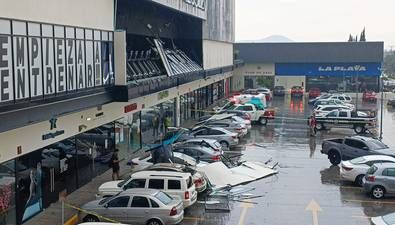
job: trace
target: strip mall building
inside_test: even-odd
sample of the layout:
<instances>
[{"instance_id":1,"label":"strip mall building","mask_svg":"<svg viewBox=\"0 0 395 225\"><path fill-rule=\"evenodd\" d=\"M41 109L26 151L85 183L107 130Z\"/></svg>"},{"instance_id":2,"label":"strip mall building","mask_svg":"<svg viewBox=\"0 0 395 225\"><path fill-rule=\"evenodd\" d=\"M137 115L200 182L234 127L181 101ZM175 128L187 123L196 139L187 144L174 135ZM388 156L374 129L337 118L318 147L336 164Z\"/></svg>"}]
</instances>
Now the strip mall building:
<instances>
[{"instance_id":1,"label":"strip mall building","mask_svg":"<svg viewBox=\"0 0 395 225\"><path fill-rule=\"evenodd\" d=\"M121 149L121 157L142 149L157 140L168 126L178 126L184 121L198 116L200 110L229 94L232 74L237 65L233 61L234 21L234 0L201 0L197 1L183 0L141 0L137 1L121 0L42 0L38 1L2 0L0 11L0 224L22 224L58 200L60 192L71 193L108 169L108 161L115 146Z\"/></svg>"},{"instance_id":2,"label":"strip mall building","mask_svg":"<svg viewBox=\"0 0 395 225\"><path fill-rule=\"evenodd\" d=\"M355 84L359 82L361 90L368 89L377 90L381 73L381 68L383 60L384 42L326 42L304 43L291 43L237 43L234 48L236 59L240 59L244 61L245 65L237 70L234 77L233 87L235 90L240 89L256 88L262 84L267 84L271 89L275 86L282 86L288 90L295 86L302 86L307 92L311 88L318 88L323 91L336 90L347 92L353 92L357 91Z\"/></svg>"}]
</instances>

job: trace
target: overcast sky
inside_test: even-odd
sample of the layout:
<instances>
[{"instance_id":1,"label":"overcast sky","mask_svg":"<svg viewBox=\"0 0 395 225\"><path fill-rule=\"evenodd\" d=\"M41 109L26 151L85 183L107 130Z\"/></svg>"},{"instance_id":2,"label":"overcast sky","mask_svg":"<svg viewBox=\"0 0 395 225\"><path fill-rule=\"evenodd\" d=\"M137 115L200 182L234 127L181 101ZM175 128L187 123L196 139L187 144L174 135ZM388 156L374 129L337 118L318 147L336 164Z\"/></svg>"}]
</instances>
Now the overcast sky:
<instances>
[{"instance_id":1,"label":"overcast sky","mask_svg":"<svg viewBox=\"0 0 395 225\"><path fill-rule=\"evenodd\" d=\"M358 36L365 26L367 41L384 41L386 48L395 48L395 0L236 0L236 41L261 39L273 35L283 35L295 41L347 41L350 33Z\"/></svg>"}]
</instances>

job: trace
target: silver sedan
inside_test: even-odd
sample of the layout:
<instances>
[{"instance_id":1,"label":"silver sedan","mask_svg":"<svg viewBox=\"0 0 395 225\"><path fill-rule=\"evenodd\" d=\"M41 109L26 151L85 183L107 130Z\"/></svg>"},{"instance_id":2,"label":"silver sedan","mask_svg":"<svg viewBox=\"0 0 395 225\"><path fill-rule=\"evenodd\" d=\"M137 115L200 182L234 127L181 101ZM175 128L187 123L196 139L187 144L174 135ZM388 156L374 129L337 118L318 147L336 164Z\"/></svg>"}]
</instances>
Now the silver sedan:
<instances>
[{"instance_id":1,"label":"silver sedan","mask_svg":"<svg viewBox=\"0 0 395 225\"><path fill-rule=\"evenodd\" d=\"M83 217L83 222L94 222L105 221L129 223L133 224L156 225L178 224L183 220L184 212L182 200L173 198L161 191L150 189L130 189L111 197L92 201L82 206L82 207L88 214Z\"/></svg>"}]
</instances>

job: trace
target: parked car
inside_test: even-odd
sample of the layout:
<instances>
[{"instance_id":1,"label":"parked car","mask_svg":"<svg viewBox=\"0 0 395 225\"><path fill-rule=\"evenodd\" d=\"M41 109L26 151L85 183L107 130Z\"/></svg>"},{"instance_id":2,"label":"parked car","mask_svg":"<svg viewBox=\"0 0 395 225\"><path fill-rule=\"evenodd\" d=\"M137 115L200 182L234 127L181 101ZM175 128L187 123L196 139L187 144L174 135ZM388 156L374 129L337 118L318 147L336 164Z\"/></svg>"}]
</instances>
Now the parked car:
<instances>
[{"instance_id":1,"label":"parked car","mask_svg":"<svg viewBox=\"0 0 395 225\"><path fill-rule=\"evenodd\" d=\"M302 97L304 95L304 91L303 87L299 86L293 86L291 89L291 97Z\"/></svg>"},{"instance_id":2,"label":"parked car","mask_svg":"<svg viewBox=\"0 0 395 225\"><path fill-rule=\"evenodd\" d=\"M353 129L357 134L361 134L372 128L376 127L376 118L373 116L368 116L368 114L364 112L357 111L353 111L349 109L336 109L323 116L316 116L316 126L317 130L321 130L335 128L344 128Z\"/></svg>"},{"instance_id":3,"label":"parked car","mask_svg":"<svg viewBox=\"0 0 395 225\"><path fill-rule=\"evenodd\" d=\"M178 140L181 141L198 138L201 139L214 139L218 141L223 147L224 148L228 148L236 145L239 143L238 134L234 133L222 128L201 126L202 127L196 127L190 130L184 129L182 133L179 136Z\"/></svg>"},{"instance_id":4,"label":"parked car","mask_svg":"<svg viewBox=\"0 0 395 225\"><path fill-rule=\"evenodd\" d=\"M162 191L151 189L129 189L118 194L113 197L95 200L88 203L82 206L82 209L93 214L88 214L83 217L83 221L88 222L99 222L103 216L120 222L147 225L155 225L178 224L183 220L184 214L183 201L180 199L172 197ZM100 215L101 217L97 217L96 215Z\"/></svg>"},{"instance_id":5,"label":"parked car","mask_svg":"<svg viewBox=\"0 0 395 225\"><path fill-rule=\"evenodd\" d=\"M368 155L360 157L347 161L342 161L340 165L340 175L342 179L354 182L357 186L362 186L362 182L363 178L371 166L376 163L385 163L390 162L395 163L395 158L390 156L382 155Z\"/></svg>"},{"instance_id":6,"label":"parked car","mask_svg":"<svg viewBox=\"0 0 395 225\"><path fill-rule=\"evenodd\" d=\"M247 112L235 110L224 110L226 111L221 111L220 114L230 114L235 116L234 120L235 119L238 120L243 119L245 124L246 124L248 130L250 130L252 128L251 121L251 114ZM237 118L238 117L240 118Z\"/></svg>"},{"instance_id":7,"label":"parked car","mask_svg":"<svg viewBox=\"0 0 395 225\"><path fill-rule=\"evenodd\" d=\"M79 225L114 225L114 223L100 222L86 222L78 224ZM128 225L126 224L119 224L119 223L116 225Z\"/></svg>"},{"instance_id":8,"label":"parked car","mask_svg":"<svg viewBox=\"0 0 395 225\"><path fill-rule=\"evenodd\" d=\"M343 102L348 103L352 103L352 98L350 96L343 94L333 94L327 99L337 99Z\"/></svg>"},{"instance_id":9,"label":"parked car","mask_svg":"<svg viewBox=\"0 0 395 225\"><path fill-rule=\"evenodd\" d=\"M266 100L267 101L271 101L273 96L272 97L272 93L270 89L262 87L263 88L258 88L257 91L258 93L265 94Z\"/></svg>"},{"instance_id":10,"label":"parked car","mask_svg":"<svg viewBox=\"0 0 395 225\"><path fill-rule=\"evenodd\" d=\"M364 93L363 91L363 95L362 97L363 101L368 101L373 102L377 101L377 96L375 92L373 91L365 91Z\"/></svg>"},{"instance_id":11,"label":"parked car","mask_svg":"<svg viewBox=\"0 0 395 225\"><path fill-rule=\"evenodd\" d=\"M196 190L198 193L205 191L207 187L207 182L202 173L198 171L196 171L193 167L175 163L159 163L147 167L143 170L150 171L169 171L180 172L191 173Z\"/></svg>"},{"instance_id":12,"label":"parked car","mask_svg":"<svg viewBox=\"0 0 395 225\"><path fill-rule=\"evenodd\" d=\"M319 96L315 98L311 99L310 98L308 103L311 104L315 104L316 101L320 100L329 99L331 96L331 94L325 93L327 94L322 94Z\"/></svg>"},{"instance_id":13,"label":"parked car","mask_svg":"<svg viewBox=\"0 0 395 225\"><path fill-rule=\"evenodd\" d=\"M395 213L391 213L383 216L373 217L371 219L372 224L377 225L395 225Z\"/></svg>"},{"instance_id":14,"label":"parked car","mask_svg":"<svg viewBox=\"0 0 395 225\"><path fill-rule=\"evenodd\" d=\"M185 154L194 158L198 160L202 160L208 162L214 162L221 161L223 153L223 151L215 151L212 149L207 147L194 145L190 146L177 146L177 145L173 147L173 152L177 152Z\"/></svg>"},{"instance_id":15,"label":"parked car","mask_svg":"<svg viewBox=\"0 0 395 225\"><path fill-rule=\"evenodd\" d=\"M172 161L172 162L185 165L188 166L200 167L207 166L209 163L202 161L198 161L192 157L189 156L185 154L177 152L173 152Z\"/></svg>"},{"instance_id":16,"label":"parked car","mask_svg":"<svg viewBox=\"0 0 395 225\"><path fill-rule=\"evenodd\" d=\"M363 185L365 193L370 194L370 196L376 199L380 199L387 195L391 195L395 194L395 163L378 163L370 167L365 176L363 180Z\"/></svg>"},{"instance_id":17,"label":"parked car","mask_svg":"<svg viewBox=\"0 0 395 225\"><path fill-rule=\"evenodd\" d=\"M317 106L313 111L316 115L318 117L324 117L329 113L335 110L352 110L352 109L346 106L342 105L325 105L321 106Z\"/></svg>"},{"instance_id":18,"label":"parked car","mask_svg":"<svg viewBox=\"0 0 395 225\"><path fill-rule=\"evenodd\" d=\"M328 155L328 158L333 165L337 165L343 160L347 160L352 159L363 156L370 155L386 155L394 157L395 155L395 150L390 149L389 147L382 142L376 139L370 137L356 136L352 136L352 137L329 139L323 141L321 153Z\"/></svg>"},{"instance_id":19,"label":"parked car","mask_svg":"<svg viewBox=\"0 0 395 225\"><path fill-rule=\"evenodd\" d=\"M315 102L313 106L316 108L319 106L332 105L336 105L350 107L348 108L353 109L355 108L354 104L348 103L346 103L340 100L336 99L320 99Z\"/></svg>"},{"instance_id":20,"label":"parked car","mask_svg":"<svg viewBox=\"0 0 395 225\"><path fill-rule=\"evenodd\" d=\"M206 120L200 122L195 125L196 126L202 126L202 125L210 127L220 127L235 133L238 133L239 137L245 136L248 132L247 125L246 123L252 123L249 121L244 121L243 119L236 116L232 114L216 114Z\"/></svg>"},{"instance_id":21,"label":"parked car","mask_svg":"<svg viewBox=\"0 0 395 225\"><path fill-rule=\"evenodd\" d=\"M393 100L389 100L387 103L387 105L392 106L394 109L395 107L395 99L391 99Z\"/></svg>"},{"instance_id":22,"label":"parked car","mask_svg":"<svg viewBox=\"0 0 395 225\"><path fill-rule=\"evenodd\" d=\"M98 192L97 197L109 197L117 194L125 190L138 188L151 189L156 189L162 191L171 196L176 197L183 199L184 209L194 204L197 198L197 194L193 180L190 173L171 172L165 171L140 171L132 174L128 180L111 181L103 184L98 188Z\"/></svg>"},{"instance_id":23,"label":"parked car","mask_svg":"<svg viewBox=\"0 0 395 225\"><path fill-rule=\"evenodd\" d=\"M286 92L284 86L275 86L274 88L273 95L276 96L284 96Z\"/></svg>"},{"instance_id":24,"label":"parked car","mask_svg":"<svg viewBox=\"0 0 395 225\"><path fill-rule=\"evenodd\" d=\"M309 92L309 96L310 100L311 98L315 98L321 95L321 90L318 88L310 88Z\"/></svg>"},{"instance_id":25,"label":"parked car","mask_svg":"<svg viewBox=\"0 0 395 225\"><path fill-rule=\"evenodd\" d=\"M250 114L251 116L251 121L254 122L258 122L262 125L266 125L267 124L269 119L274 119L274 111L266 110L254 104L246 103L248 104L237 104L233 106L232 110L234 110L246 112Z\"/></svg>"},{"instance_id":26,"label":"parked car","mask_svg":"<svg viewBox=\"0 0 395 225\"><path fill-rule=\"evenodd\" d=\"M184 146L201 146L210 148L214 150L215 151L223 151L228 149L222 149L222 147L220 143L217 140L213 139L190 139L183 142L179 142L175 144L177 145Z\"/></svg>"}]
</instances>

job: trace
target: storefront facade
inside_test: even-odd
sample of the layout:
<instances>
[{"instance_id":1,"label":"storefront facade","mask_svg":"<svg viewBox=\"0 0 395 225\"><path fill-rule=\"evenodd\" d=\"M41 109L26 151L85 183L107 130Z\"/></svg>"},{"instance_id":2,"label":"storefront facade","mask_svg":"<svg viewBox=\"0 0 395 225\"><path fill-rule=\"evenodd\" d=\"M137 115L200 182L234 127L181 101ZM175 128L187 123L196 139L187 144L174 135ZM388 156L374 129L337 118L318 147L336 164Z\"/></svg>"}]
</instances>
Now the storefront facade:
<instances>
[{"instance_id":1,"label":"storefront facade","mask_svg":"<svg viewBox=\"0 0 395 225\"><path fill-rule=\"evenodd\" d=\"M238 69L236 74L237 80L243 83L242 88L255 88L261 86L265 86L271 88L275 86L282 86L288 90L295 86L301 86L307 91L313 88L318 88L323 91L334 90L344 92L352 92L370 90L378 90L379 79L381 75L381 67L383 59L383 42L338 42L316 43L294 43L241 43L235 44L235 49L238 59L243 59L245 64L242 69Z\"/></svg>"},{"instance_id":2,"label":"storefront facade","mask_svg":"<svg viewBox=\"0 0 395 225\"><path fill-rule=\"evenodd\" d=\"M109 169L109 162L114 149L118 148L120 159L127 159L136 152L142 151L166 134L168 127L177 126L184 121L201 116L206 107L230 93L230 80L233 70L233 12L222 12L224 8L234 7L234 1L220 0L215 3L211 1L201 1L203 5L197 5L184 0L164 1L145 1L138 2L123 0L81 1L43 0L33 4L9 0L5 0L0 10L0 131L0 225L18 225L23 224L59 200L60 193L70 194ZM156 48L162 50L170 50L188 60L188 68L173 58L168 61L150 51L152 44L147 39L153 41ZM226 19L226 29L219 29L215 24L223 24ZM231 4L226 7L216 7L216 4ZM176 52L172 47L174 43L178 47ZM155 30L162 30L158 37ZM146 28L149 23L153 30ZM156 68L155 74L150 68ZM63 14L58 11L69 12Z\"/></svg>"}]
</instances>

